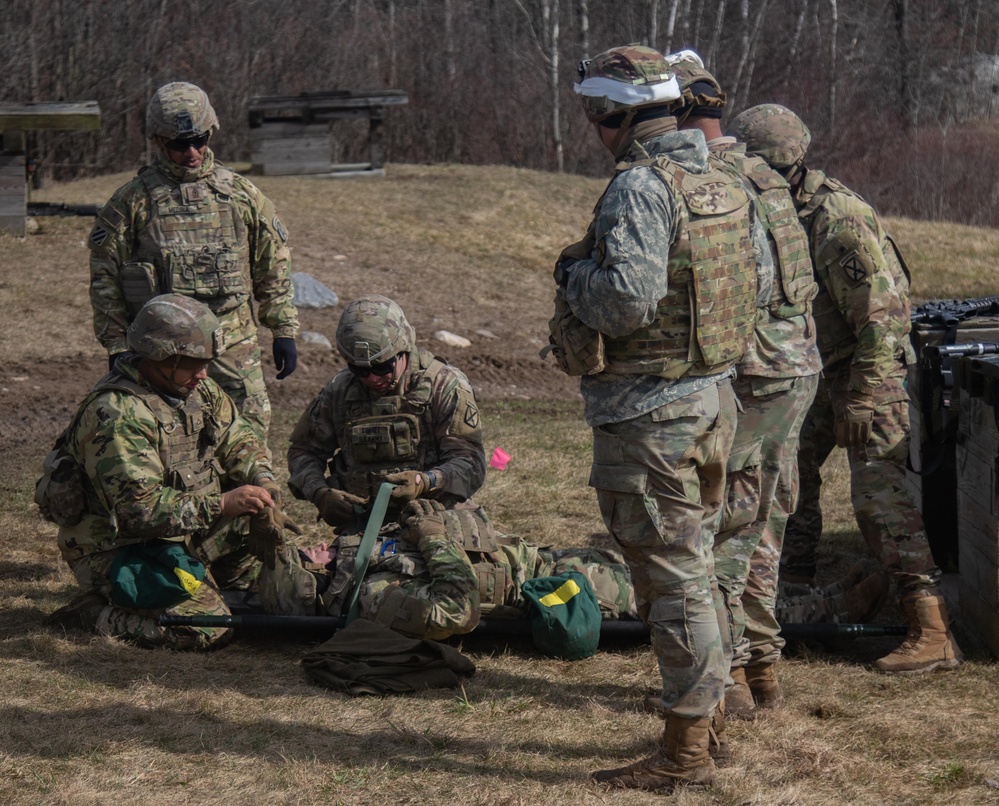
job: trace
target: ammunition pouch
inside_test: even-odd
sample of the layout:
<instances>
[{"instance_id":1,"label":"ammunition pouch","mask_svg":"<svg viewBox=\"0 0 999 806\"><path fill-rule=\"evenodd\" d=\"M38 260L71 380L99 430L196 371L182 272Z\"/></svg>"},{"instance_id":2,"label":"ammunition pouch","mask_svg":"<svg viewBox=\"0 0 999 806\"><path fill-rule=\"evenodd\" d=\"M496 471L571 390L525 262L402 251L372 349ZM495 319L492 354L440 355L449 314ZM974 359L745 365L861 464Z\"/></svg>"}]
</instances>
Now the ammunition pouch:
<instances>
[{"instance_id":1,"label":"ammunition pouch","mask_svg":"<svg viewBox=\"0 0 999 806\"><path fill-rule=\"evenodd\" d=\"M553 354L560 369L570 376L595 375L605 370L604 340L601 333L583 323L571 310L566 300L564 288L557 287L554 300L555 312L549 322L549 344L539 353L543 359L549 352Z\"/></svg>"},{"instance_id":2,"label":"ammunition pouch","mask_svg":"<svg viewBox=\"0 0 999 806\"><path fill-rule=\"evenodd\" d=\"M134 318L145 303L160 293L160 286L156 268L152 263L142 262L130 262L122 265L120 273L120 282L127 312L130 317Z\"/></svg>"}]
</instances>

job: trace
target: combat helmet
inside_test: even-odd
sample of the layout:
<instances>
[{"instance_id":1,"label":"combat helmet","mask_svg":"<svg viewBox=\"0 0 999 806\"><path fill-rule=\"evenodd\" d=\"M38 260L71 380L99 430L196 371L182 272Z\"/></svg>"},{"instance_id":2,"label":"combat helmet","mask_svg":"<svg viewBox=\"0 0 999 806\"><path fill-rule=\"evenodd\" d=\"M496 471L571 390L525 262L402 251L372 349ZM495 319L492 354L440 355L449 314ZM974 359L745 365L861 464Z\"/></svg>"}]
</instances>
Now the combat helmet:
<instances>
[{"instance_id":1,"label":"combat helmet","mask_svg":"<svg viewBox=\"0 0 999 806\"><path fill-rule=\"evenodd\" d=\"M574 90L581 98L585 113L591 122L600 122L619 113L636 111L640 108L671 105L681 97L679 84L662 54L654 49L633 44L608 50L591 59L580 62L578 68L579 80L574 86Z\"/></svg>"},{"instance_id":2,"label":"combat helmet","mask_svg":"<svg viewBox=\"0 0 999 806\"><path fill-rule=\"evenodd\" d=\"M218 357L224 351L221 324L215 315L206 305L192 298L177 294L164 294L149 300L138 313L127 331L127 344L132 351L152 361L160 361L173 357L183 357L199 359L207 361Z\"/></svg>"},{"instance_id":3,"label":"combat helmet","mask_svg":"<svg viewBox=\"0 0 999 806\"><path fill-rule=\"evenodd\" d=\"M704 66L703 60L695 51L687 49L665 56L665 61L672 69L679 83L683 99L683 105L677 109L676 114L679 124L692 114L701 117L721 118L723 108L727 101L727 96L716 79Z\"/></svg>"},{"instance_id":4,"label":"combat helmet","mask_svg":"<svg viewBox=\"0 0 999 806\"><path fill-rule=\"evenodd\" d=\"M786 176L791 176L802 163L811 140L810 130L795 113L783 106L776 104L762 104L743 111L731 122L728 133L747 145L747 152L761 156L774 168Z\"/></svg>"},{"instance_id":5,"label":"combat helmet","mask_svg":"<svg viewBox=\"0 0 999 806\"><path fill-rule=\"evenodd\" d=\"M389 298L378 295L363 295L348 304L339 321L336 333L336 348L349 364L360 367L368 367L391 360L398 354L411 352L416 346L415 330L406 318L400 306Z\"/></svg>"},{"instance_id":6,"label":"combat helmet","mask_svg":"<svg viewBox=\"0 0 999 806\"><path fill-rule=\"evenodd\" d=\"M212 134L220 129L219 121L206 93L195 85L184 82L172 82L159 88L147 103L146 120L146 136L151 139L158 136L166 139L191 138L206 134Z\"/></svg>"}]
</instances>

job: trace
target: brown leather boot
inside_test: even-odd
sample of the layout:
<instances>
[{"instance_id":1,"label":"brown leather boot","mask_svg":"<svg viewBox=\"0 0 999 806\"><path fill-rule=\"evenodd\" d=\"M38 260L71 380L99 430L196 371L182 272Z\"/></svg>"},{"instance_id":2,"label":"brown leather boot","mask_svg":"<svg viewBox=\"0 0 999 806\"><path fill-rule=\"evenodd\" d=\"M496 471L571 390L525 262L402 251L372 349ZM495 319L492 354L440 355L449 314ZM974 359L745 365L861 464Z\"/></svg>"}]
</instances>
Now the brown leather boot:
<instances>
[{"instance_id":1,"label":"brown leather boot","mask_svg":"<svg viewBox=\"0 0 999 806\"><path fill-rule=\"evenodd\" d=\"M783 703L783 695L775 673L775 663L758 663L747 665L744 670L745 678L757 708L775 708Z\"/></svg>"},{"instance_id":2,"label":"brown leather boot","mask_svg":"<svg viewBox=\"0 0 999 806\"><path fill-rule=\"evenodd\" d=\"M680 785L695 786L711 785L715 779L716 767L709 753L711 718L686 718L670 715L667 720L660 748L650 757L621 768L597 771L590 776L594 782L616 788L631 788L649 791L670 792Z\"/></svg>"},{"instance_id":3,"label":"brown leather boot","mask_svg":"<svg viewBox=\"0 0 999 806\"><path fill-rule=\"evenodd\" d=\"M728 717L745 720L754 720L756 704L752 693L747 682L746 667L734 667L730 672L734 685L726 690L725 697L725 710Z\"/></svg>"},{"instance_id":4,"label":"brown leather boot","mask_svg":"<svg viewBox=\"0 0 999 806\"><path fill-rule=\"evenodd\" d=\"M945 602L938 588L930 588L903 596L902 604L908 619L909 629L907 636L898 648L875 663L875 668L887 674L913 675L939 669L954 669L963 662L963 656L949 629L949 622Z\"/></svg>"},{"instance_id":5,"label":"brown leather boot","mask_svg":"<svg viewBox=\"0 0 999 806\"><path fill-rule=\"evenodd\" d=\"M46 617L42 622L44 626L80 630L88 632L94 631L99 615L108 602L106 598L94 592L80 594L70 603L59 608Z\"/></svg>"}]
</instances>

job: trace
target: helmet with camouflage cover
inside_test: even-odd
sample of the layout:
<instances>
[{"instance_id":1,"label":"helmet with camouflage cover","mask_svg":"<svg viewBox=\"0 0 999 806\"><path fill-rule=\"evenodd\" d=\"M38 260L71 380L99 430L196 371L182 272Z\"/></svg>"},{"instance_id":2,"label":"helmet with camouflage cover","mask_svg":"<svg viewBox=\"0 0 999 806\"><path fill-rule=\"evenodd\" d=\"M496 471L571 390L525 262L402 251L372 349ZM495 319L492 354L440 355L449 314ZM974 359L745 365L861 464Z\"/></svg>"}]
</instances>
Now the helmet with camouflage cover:
<instances>
[{"instance_id":1,"label":"helmet with camouflage cover","mask_svg":"<svg viewBox=\"0 0 999 806\"><path fill-rule=\"evenodd\" d=\"M147 103L146 120L146 138L161 137L166 139L191 138L216 132L220 127L218 119L206 93L195 85L184 82L172 82L159 88Z\"/></svg>"},{"instance_id":2,"label":"helmet with camouflage cover","mask_svg":"<svg viewBox=\"0 0 999 806\"><path fill-rule=\"evenodd\" d=\"M152 361L161 361L173 357L184 357L208 361L217 357L224 351L221 324L215 315L206 305L192 298L177 294L164 294L149 300L138 313L127 331L127 344L132 351Z\"/></svg>"},{"instance_id":3,"label":"helmet with camouflage cover","mask_svg":"<svg viewBox=\"0 0 999 806\"><path fill-rule=\"evenodd\" d=\"M633 44L608 50L591 59L580 62L578 69L579 80L574 86L575 92L580 95L587 118L592 122L600 122L616 114L653 106L670 106L681 97L679 85L662 54L654 49Z\"/></svg>"},{"instance_id":4,"label":"helmet with camouflage cover","mask_svg":"<svg viewBox=\"0 0 999 806\"><path fill-rule=\"evenodd\" d=\"M415 330L406 318L400 306L389 298L378 295L364 295L349 303L341 316L336 333L336 345L339 352L350 365L366 367L392 360L397 354L411 352L416 346Z\"/></svg>"},{"instance_id":5,"label":"helmet with camouflage cover","mask_svg":"<svg viewBox=\"0 0 999 806\"><path fill-rule=\"evenodd\" d=\"M783 106L776 104L763 104L745 110L734 119L729 127L729 134L746 144L748 153L759 155L775 169L786 175L792 173L803 161L811 140L810 130L795 113Z\"/></svg>"},{"instance_id":6,"label":"helmet with camouflage cover","mask_svg":"<svg viewBox=\"0 0 999 806\"><path fill-rule=\"evenodd\" d=\"M666 55L665 60L676 76L680 86L683 98L683 105L676 114L682 120L693 113L699 116L720 118L728 97L713 75L705 69L702 58L694 51L687 49L675 53Z\"/></svg>"}]
</instances>

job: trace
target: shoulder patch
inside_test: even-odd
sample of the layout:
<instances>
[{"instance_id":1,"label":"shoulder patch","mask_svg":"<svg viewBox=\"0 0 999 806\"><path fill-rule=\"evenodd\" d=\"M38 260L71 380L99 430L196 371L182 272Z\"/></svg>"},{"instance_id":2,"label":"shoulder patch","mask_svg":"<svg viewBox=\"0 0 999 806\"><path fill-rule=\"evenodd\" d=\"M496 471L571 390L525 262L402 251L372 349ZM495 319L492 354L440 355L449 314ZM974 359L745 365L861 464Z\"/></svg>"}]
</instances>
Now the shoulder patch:
<instances>
[{"instance_id":1,"label":"shoulder patch","mask_svg":"<svg viewBox=\"0 0 999 806\"><path fill-rule=\"evenodd\" d=\"M109 236L110 234L109 230L98 221L93 228L90 235L89 242L93 245L98 247L103 245Z\"/></svg>"},{"instance_id":2,"label":"shoulder patch","mask_svg":"<svg viewBox=\"0 0 999 806\"><path fill-rule=\"evenodd\" d=\"M276 231L283 242L287 242L288 238L288 234L283 224L277 215L274 215L271 223L274 230Z\"/></svg>"},{"instance_id":3,"label":"shoulder patch","mask_svg":"<svg viewBox=\"0 0 999 806\"><path fill-rule=\"evenodd\" d=\"M478 437L480 432L480 416L478 407L470 387L465 384L459 384L457 391L457 399L454 416L447 432L452 436L465 437Z\"/></svg>"}]
</instances>

